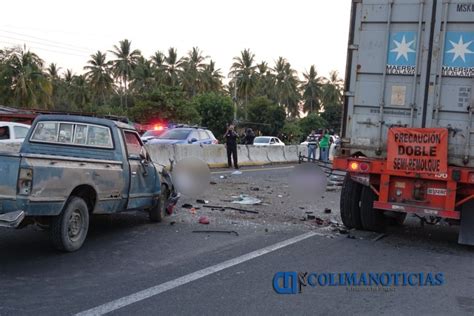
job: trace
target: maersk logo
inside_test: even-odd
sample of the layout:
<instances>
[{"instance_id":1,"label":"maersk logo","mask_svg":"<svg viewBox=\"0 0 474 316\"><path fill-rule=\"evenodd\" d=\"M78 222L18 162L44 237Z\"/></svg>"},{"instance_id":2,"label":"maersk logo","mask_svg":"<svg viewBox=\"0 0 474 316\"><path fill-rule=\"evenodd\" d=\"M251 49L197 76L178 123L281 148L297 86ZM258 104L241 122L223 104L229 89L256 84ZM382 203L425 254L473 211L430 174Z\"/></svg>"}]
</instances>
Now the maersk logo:
<instances>
[{"instance_id":1,"label":"maersk logo","mask_svg":"<svg viewBox=\"0 0 474 316\"><path fill-rule=\"evenodd\" d=\"M457 12L474 12L474 4L468 3L459 3L461 4L457 4Z\"/></svg>"},{"instance_id":2,"label":"maersk logo","mask_svg":"<svg viewBox=\"0 0 474 316\"><path fill-rule=\"evenodd\" d=\"M390 34L389 42L389 46L387 60L387 74L409 75L413 75L415 71L416 59L416 41L416 32L408 31L410 32L398 32Z\"/></svg>"},{"instance_id":3,"label":"maersk logo","mask_svg":"<svg viewBox=\"0 0 474 316\"><path fill-rule=\"evenodd\" d=\"M445 41L443 61L443 75L453 77L474 77L474 32L447 32Z\"/></svg>"}]
</instances>

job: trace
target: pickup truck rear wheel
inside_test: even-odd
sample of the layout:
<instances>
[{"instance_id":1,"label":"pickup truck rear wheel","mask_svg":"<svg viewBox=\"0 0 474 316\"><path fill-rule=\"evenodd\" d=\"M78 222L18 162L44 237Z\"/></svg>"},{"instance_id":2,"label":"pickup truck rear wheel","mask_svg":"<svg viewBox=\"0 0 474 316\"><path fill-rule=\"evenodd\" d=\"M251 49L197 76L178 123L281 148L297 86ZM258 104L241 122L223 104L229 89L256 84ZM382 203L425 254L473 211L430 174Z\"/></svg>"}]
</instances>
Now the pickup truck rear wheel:
<instances>
[{"instance_id":1,"label":"pickup truck rear wheel","mask_svg":"<svg viewBox=\"0 0 474 316\"><path fill-rule=\"evenodd\" d=\"M151 222L161 222L163 221L165 216L166 216L166 204L169 194L166 185L162 184L161 187L161 191L159 199L155 206L151 207L149 211L149 217Z\"/></svg>"},{"instance_id":2,"label":"pickup truck rear wheel","mask_svg":"<svg viewBox=\"0 0 474 316\"><path fill-rule=\"evenodd\" d=\"M50 234L53 245L59 250L68 252L72 252L80 249L84 242L87 235L89 224L89 211L86 202L81 198L73 196L68 201L64 209L61 214L52 218L50 228Z\"/></svg>"},{"instance_id":3,"label":"pickup truck rear wheel","mask_svg":"<svg viewBox=\"0 0 474 316\"><path fill-rule=\"evenodd\" d=\"M343 224L347 227L350 228L362 229L362 225L360 217L360 197L362 189L362 185L352 180L351 176L347 174L344 180L341 192L340 201L340 212Z\"/></svg>"},{"instance_id":4,"label":"pickup truck rear wheel","mask_svg":"<svg viewBox=\"0 0 474 316\"><path fill-rule=\"evenodd\" d=\"M375 210L373 207L373 203L377 198L377 196L370 187L364 186L362 190L361 199L361 205L360 210L362 226L366 230L378 232L382 232L385 228L386 224L386 220L384 215L382 211Z\"/></svg>"}]
</instances>

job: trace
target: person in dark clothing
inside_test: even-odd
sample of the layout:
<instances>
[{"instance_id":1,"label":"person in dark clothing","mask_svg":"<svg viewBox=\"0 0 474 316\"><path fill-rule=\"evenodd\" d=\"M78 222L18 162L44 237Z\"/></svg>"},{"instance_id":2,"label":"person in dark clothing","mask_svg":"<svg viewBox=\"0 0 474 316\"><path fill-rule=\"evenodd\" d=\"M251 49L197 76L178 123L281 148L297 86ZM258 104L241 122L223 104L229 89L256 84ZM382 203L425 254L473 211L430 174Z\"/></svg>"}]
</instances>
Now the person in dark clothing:
<instances>
[{"instance_id":1,"label":"person in dark clothing","mask_svg":"<svg viewBox=\"0 0 474 316\"><path fill-rule=\"evenodd\" d=\"M226 143L227 154L228 160L228 167L231 168L232 164L231 157L233 158L234 166L235 169L239 169L238 168L237 145L237 141L238 135L235 131L233 125L230 125L227 131L224 136Z\"/></svg>"},{"instance_id":2,"label":"person in dark clothing","mask_svg":"<svg viewBox=\"0 0 474 316\"><path fill-rule=\"evenodd\" d=\"M253 142L255 138L255 134L251 128L248 128L246 131L244 139L244 144L247 145L253 145Z\"/></svg>"}]
</instances>

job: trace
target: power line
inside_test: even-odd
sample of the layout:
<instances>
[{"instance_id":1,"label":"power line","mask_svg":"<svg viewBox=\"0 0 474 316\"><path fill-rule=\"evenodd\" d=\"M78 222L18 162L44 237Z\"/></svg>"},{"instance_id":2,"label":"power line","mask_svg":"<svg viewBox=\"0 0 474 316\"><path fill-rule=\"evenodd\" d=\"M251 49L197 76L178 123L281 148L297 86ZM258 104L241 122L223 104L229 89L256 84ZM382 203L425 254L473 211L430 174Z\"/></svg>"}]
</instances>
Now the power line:
<instances>
[{"instance_id":1,"label":"power line","mask_svg":"<svg viewBox=\"0 0 474 316\"><path fill-rule=\"evenodd\" d=\"M67 52L49 49L41 47L35 46L27 45L27 47L35 49L40 50L51 52L59 54L74 56L81 57L90 57L87 55L83 55ZM22 46L22 44L6 41L0 39L0 43L3 43L9 45L18 46Z\"/></svg>"},{"instance_id":2,"label":"power line","mask_svg":"<svg viewBox=\"0 0 474 316\"><path fill-rule=\"evenodd\" d=\"M68 46L75 49L87 51L92 51L88 48L79 46L66 43L58 42L59 41L54 41L38 37L20 33L6 30L1 30L0 28L0 32L2 32L16 35L25 37L30 38L36 39L45 42L50 42L48 43L58 44L62 46Z\"/></svg>"},{"instance_id":3,"label":"power line","mask_svg":"<svg viewBox=\"0 0 474 316\"><path fill-rule=\"evenodd\" d=\"M23 42L27 42L36 44L41 45L46 47L50 47L57 48L64 50L78 52L83 53L87 53L90 51L80 50L74 49L52 44L47 44L40 42L32 40L27 40L20 38L13 37L5 35L0 35L0 38L5 38L11 40L19 41Z\"/></svg>"}]
</instances>

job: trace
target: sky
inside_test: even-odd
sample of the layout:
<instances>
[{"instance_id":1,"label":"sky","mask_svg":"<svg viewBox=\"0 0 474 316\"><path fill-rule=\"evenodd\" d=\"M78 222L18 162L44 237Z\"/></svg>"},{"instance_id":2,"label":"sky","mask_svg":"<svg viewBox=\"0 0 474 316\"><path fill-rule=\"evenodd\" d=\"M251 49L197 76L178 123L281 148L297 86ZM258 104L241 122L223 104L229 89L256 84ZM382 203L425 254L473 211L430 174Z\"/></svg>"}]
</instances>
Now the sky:
<instances>
[{"instance_id":1,"label":"sky","mask_svg":"<svg viewBox=\"0 0 474 316\"><path fill-rule=\"evenodd\" d=\"M285 57L300 74L314 65L319 75L328 76L333 69L344 75L350 13L350 0L288 0L284 1L246 0L176 0L170 1L136 0L132 1L88 0L55 1L51 0L17 0L2 3L2 17L0 21L0 48L23 45L35 52L48 64L54 62L64 70L68 68L80 74L90 55L98 50L105 51L110 50L121 40L126 38L132 41L132 47L140 50L144 56L148 57L158 50L166 52L170 46L177 48L179 56L183 56L195 45L215 61L223 75L227 76L234 57L239 55L242 50L248 48L255 54L256 62L265 61L272 67L279 56Z\"/></svg>"}]
</instances>

